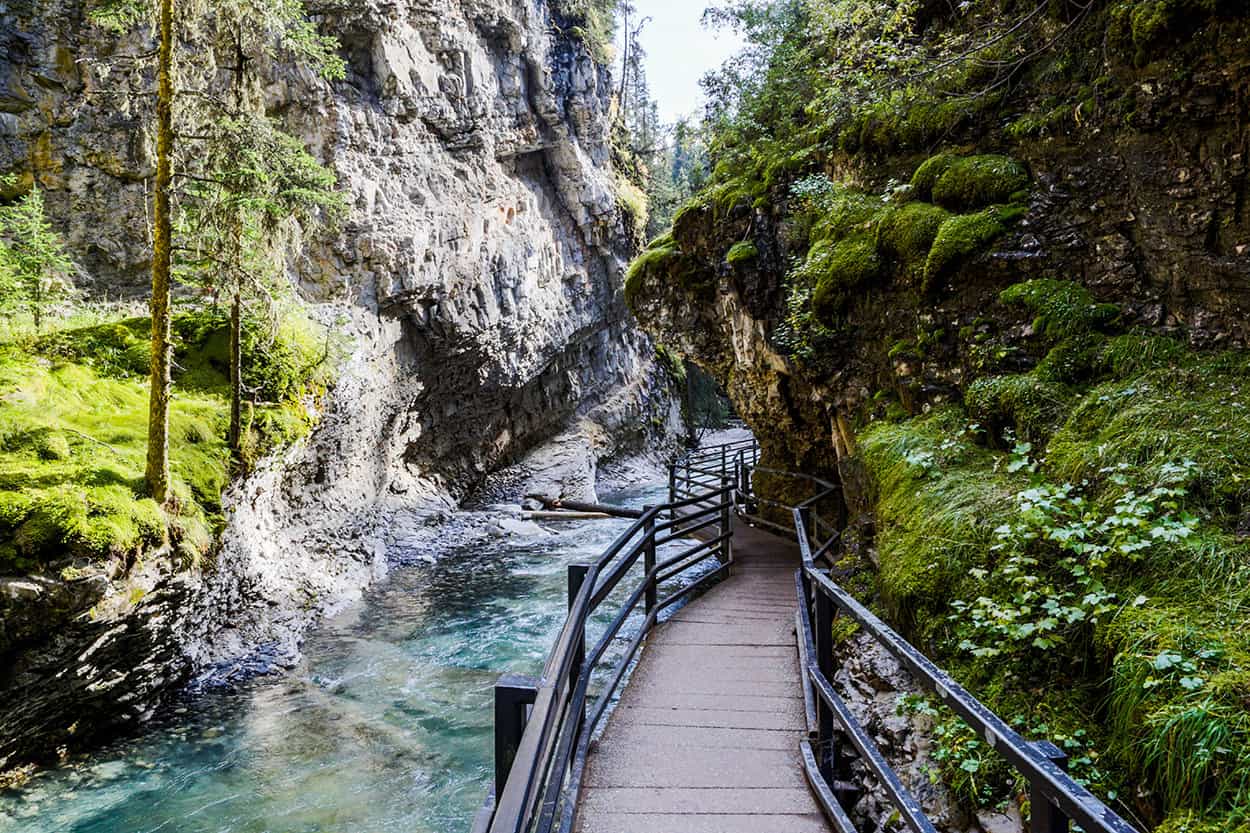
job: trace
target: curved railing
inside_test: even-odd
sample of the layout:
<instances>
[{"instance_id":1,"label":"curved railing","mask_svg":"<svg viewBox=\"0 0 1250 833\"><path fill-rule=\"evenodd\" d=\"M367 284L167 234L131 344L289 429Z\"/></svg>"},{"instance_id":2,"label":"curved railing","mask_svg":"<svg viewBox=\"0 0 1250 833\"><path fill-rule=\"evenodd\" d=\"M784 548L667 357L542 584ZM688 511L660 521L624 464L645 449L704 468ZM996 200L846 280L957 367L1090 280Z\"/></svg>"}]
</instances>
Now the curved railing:
<instances>
[{"instance_id":1,"label":"curved railing","mask_svg":"<svg viewBox=\"0 0 1250 833\"><path fill-rule=\"evenodd\" d=\"M590 742L627 670L661 613L707 582L723 575L732 564L731 523L734 487L727 481L657 507L649 507L595 562L569 566L569 613L538 679L506 673L495 686L495 784L472 829L494 833L566 833L572 829ZM586 642L587 623L630 574L640 559L643 568L597 642L588 648ZM610 646L618 638L629 639L623 655L608 669L603 661ZM628 618L641 605L646 614L634 633L623 632ZM605 670L607 677L592 701L590 692L593 676L597 670ZM694 572L711 557L721 562L711 571ZM680 586L660 598L664 584L681 579ZM675 552L658 555L669 544Z\"/></svg>"}]
</instances>

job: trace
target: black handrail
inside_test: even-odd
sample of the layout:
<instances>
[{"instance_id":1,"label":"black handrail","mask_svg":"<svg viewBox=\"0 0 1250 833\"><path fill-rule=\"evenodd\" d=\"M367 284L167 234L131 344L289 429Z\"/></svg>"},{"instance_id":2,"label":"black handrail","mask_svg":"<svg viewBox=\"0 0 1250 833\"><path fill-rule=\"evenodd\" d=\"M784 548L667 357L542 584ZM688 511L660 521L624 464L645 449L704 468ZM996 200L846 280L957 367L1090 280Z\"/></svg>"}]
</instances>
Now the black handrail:
<instances>
[{"instance_id":1,"label":"black handrail","mask_svg":"<svg viewBox=\"0 0 1250 833\"><path fill-rule=\"evenodd\" d=\"M792 509L803 564L795 575L800 611L797 619L806 658L801 670L807 699L816 700L816 749L824 754L818 761L820 777L837 797L833 787L838 765L834 722L842 727L837 733L851 741L886 791L906 825L917 833L928 833L933 829L892 768L886 763L864 733L830 683L833 662L832 629L835 608L855 621L865 632L899 661L922 687L935 694L1029 782L1033 833L1066 833L1071 820L1090 833L1136 833L1135 829L1065 771L1066 756L1050 741L1028 742L1004 721L836 583L828 570L816 564L840 538L836 534L813 552L809 539L814 529L812 506L826 495L817 495ZM840 807L829 816L842 833L856 833L840 824L846 815Z\"/></svg>"},{"instance_id":2,"label":"black handrail","mask_svg":"<svg viewBox=\"0 0 1250 833\"><path fill-rule=\"evenodd\" d=\"M568 833L575 819L576 801L591 739L648 631L657 623L659 614L710 580L724 575L732 563L731 522L735 488L728 479L693 494L671 494L669 503L649 508L592 564L570 566L570 612L537 680L506 674L496 686L496 782L472 829L494 833ZM586 649L586 626L591 616L624 579L641 556L644 573L589 653ZM639 603L647 613L592 706L588 702L591 676ZM659 586L715 556L721 565L697 577L660 599ZM667 543L696 534L701 540L658 562L657 549Z\"/></svg>"}]
</instances>

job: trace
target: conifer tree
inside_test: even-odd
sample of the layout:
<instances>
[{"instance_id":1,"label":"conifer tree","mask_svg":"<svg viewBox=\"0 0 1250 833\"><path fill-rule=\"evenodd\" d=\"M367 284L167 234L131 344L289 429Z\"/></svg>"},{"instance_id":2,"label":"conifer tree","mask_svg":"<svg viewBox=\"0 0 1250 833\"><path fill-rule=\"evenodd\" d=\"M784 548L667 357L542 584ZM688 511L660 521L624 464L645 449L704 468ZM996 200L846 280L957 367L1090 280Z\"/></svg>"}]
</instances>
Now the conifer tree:
<instances>
[{"instance_id":1,"label":"conifer tree","mask_svg":"<svg viewBox=\"0 0 1250 833\"><path fill-rule=\"evenodd\" d=\"M48 306L67 295L70 288L67 279L73 266L61 237L46 220L42 192L36 184L29 192L12 205L0 207L0 314L9 315L23 309L31 315L37 332L40 328Z\"/></svg>"},{"instance_id":2,"label":"conifer tree","mask_svg":"<svg viewBox=\"0 0 1250 833\"><path fill-rule=\"evenodd\" d=\"M231 400L230 445L237 455L241 439L243 278L247 244L262 245L260 230L275 231L285 210L288 216L304 211L305 222L320 208L332 214L342 205L333 194L334 176L317 164L297 142L248 105L245 87L248 63L262 58L289 59L310 66L325 78L341 78L345 70L334 39L318 34L299 0L226 0L214 4L212 25L219 41L211 45L221 53L224 39L236 61L231 89L222 100L206 89L184 98L175 84L176 30L174 0L158 0L151 10L144 0L106 0L90 14L95 23L116 32L128 31L155 11L157 77L155 131L157 167L153 190L152 333L148 454L145 478L150 495L161 504L169 499L168 424L172 377L171 298L176 252L190 252L202 279L231 295ZM180 126L197 152L182 154L183 170L174 171ZM175 217L180 211L190 215L176 224L179 231L202 236L174 246ZM191 185L174 193L175 175ZM176 207L175 196L186 204Z\"/></svg>"}]
</instances>

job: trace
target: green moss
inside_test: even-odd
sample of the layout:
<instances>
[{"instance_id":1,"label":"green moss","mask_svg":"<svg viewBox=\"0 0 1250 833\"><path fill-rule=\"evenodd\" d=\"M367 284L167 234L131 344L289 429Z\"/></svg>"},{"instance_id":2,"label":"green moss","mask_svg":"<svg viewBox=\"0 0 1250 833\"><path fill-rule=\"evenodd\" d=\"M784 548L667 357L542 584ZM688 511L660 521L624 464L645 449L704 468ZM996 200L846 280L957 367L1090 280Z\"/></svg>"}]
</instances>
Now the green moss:
<instances>
[{"instance_id":1,"label":"green moss","mask_svg":"<svg viewBox=\"0 0 1250 833\"><path fill-rule=\"evenodd\" d=\"M726 261L731 265L748 262L756 259L759 253L757 248L753 242L749 241L739 241L730 247L726 255Z\"/></svg>"},{"instance_id":2,"label":"green moss","mask_svg":"<svg viewBox=\"0 0 1250 833\"><path fill-rule=\"evenodd\" d=\"M656 356L677 385L684 388L687 377L687 371L685 363L682 358L677 352L663 344L655 344Z\"/></svg>"},{"instance_id":3,"label":"green moss","mask_svg":"<svg viewBox=\"0 0 1250 833\"><path fill-rule=\"evenodd\" d=\"M911 185L916 196L922 200L931 201L934 187L938 179L949 169L953 162L959 158L956 154L940 153L929 158L917 168L911 180Z\"/></svg>"},{"instance_id":4,"label":"green moss","mask_svg":"<svg viewBox=\"0 0 1250 833\"><path fill-rule=\"evenodd\" d=\"M1010 286L999 295L1002 303L1022 305L1037 314L1033 324L1035 331L1052 340L1080 334L1108 326L1118 318L1120 311L1117 305L1097 303L1088 289L1074 282L1049 279L1036 279Z\"/></svg>"},{"instance_id":5,"label":"green moss","mask_svg":"<svg viewBox=\"0 0 1250 833\"><path fill-rule=\"evenodd\" d=\"M1192 356L1181 362L1169 348L1164 348L1171 360L1143 373L1109 381L1094 387L1069 414L1048 448L1048 462L1056 477L1072 481L1105 479L1105 470L1128 464L1143 479L1156 478L1163 466L1188 459L1197 464L1194 486L1230 524L1250 502L1250 485L1244 472L1250 471L1250 382L1250 358L1238 353Z\"/></svg>"},{"instance_id":6,"label":"green moss","mask_svg":"<svg viewBox=\"0 0 1250 833\"><path fill-rule=\"evenodd\" d=\"M1246 9L1236 9L1236 4L1219 0L1121 0L1111 8L1108 41L1124 49L1132 49L1135 63L1142 65L1164 54L1168 46L1174 43L1178 35L1196 29L1212 17L1222 12L1233 14L1239 11L1244 14Z\"/></svg>"},{"instance_id":7,"label":"green moss","mask_svg":"<svg viewBox=\"0 0 1250 833\"><path fill-rule=\"evenodd\" d=\"M955 210L970 210L1015 200L1017 194L1027 188L1029 181L1028 174L1020 163L1010 157L998 155L978 155L951 159L932 186L932 198L934 202Z\"/></svg>"},{"instance_id":8,"label":"green moss","mask_svg":"<svg viewBox=\"0 0 1250 833\"><path fill-rule=\"evenodd\" d=\"M676 244L672 242L671 236L665 235L652 243L650 247L637 257L627 269L624 286L625 300L632 309L636 309L647 282L651 276L661 276L669 264L679 257Z\"/></svg>"},{"instance_id":9,"label":"green moss","mask_svg":"<svg viewBox=\"0 0 1250 833\"><path fill-rule=\"evenodd\" d=\"M846 306L852 291L873 280L881 274L882 264L873 238L867 235L858 235L834 242L827 240L818 241L810 250L803 269L809 278L814 280L815 287L812 297L813 311L818 321L829 327L839 318Z\"/></svg>"},{"instance_id":10,"label":"green moss","mask_svg":"<svg viewBox=\"0 0 1250 833\"><path fill-rule=\"evenodd\" d=\"M986 424L998 428L1009 426L1021 437L1035 441L1043 439L1051 434L1061 419L1071 398L1062 386L1045 381L1034 374L1017 374L981 378L972 383L965 393L965 404L972 415Z\"/></svg>"},{"instance_id":11,"label":"green moss","mask_svg":"<svg viewBox=\"0 0 1250 833\"><path fill-rule=\"evenodd\" d=\"M1175 365L1181 362L1186 354L1186 346L1172 338L1146 333L1130 333L1107 339L1099 355L1099 363L1113 378L1124 379L1147 370Z\"/></svg>"},{"instance_id":12,"label":"green moss","mask_svg":"<svg viewBox=\"0 0 1250 833\"><path fill-rule=\"evenodd\" d=\"M180 341L170 418L170 459L174 500L167 512L143 496L148 404L146 377L134 373L126 358L147 332L146 321L131 320L51 333L34 341L30 350L0 343L0 572L31 570L70 557L100 560L134 558L168 540L184 558L196 558L206 552L220 518L220 497L230 478L225 438L228 414L224 319L210 310L179 314L175 330ZM244 371L244 382L262 398L273 397L274 403L250 408L245 426L245 459L252 459L300 437L309 429L309 416L298 398L321 383L328 373L318 360L327 345L315 343L309 327L287 319L274 330L255 329L254 353Z\"/></svg>"},{"instance_id":13,"label":"green moss","mask_svg":"<svg viewBox=\"0 0 1250 833\"><path fill-rule=\"evenodd\" d=\"M860 438L859 455L875 487L876 538L882 594L894 620L907 629L930 633L944 625L948 602L970 566L982 564L998 520L1012 505L1013 488L1021 483L994 465L994 455L972 442L959 410L948 408L898 424L875 423Z\"/></svg>"},{"instance_id":14,"label":"green moss","mask_svg":"<svg viewBox=\"0 0 1250 833\"><path fill-rule=\"evenodd\" d=\"M1099 335L1087 334L1080 334L1063 339L1052 348L1033 371L1034 377L1045 382L1071 384L1088 381L1095 378L1105 364L1103 357L1105 338Z\"/></svg>"},{"instance_id":15,"label":"green moss","mask_svg":"<svg viewBox=\"0 0 1250 833\"><path fill-rule=\"evenodd\" d=\"M918 269L924 265L940 227L951 215L943 209L925 202L911 202L885 212L877 226L877 244L882 253L895 259L908 270Z\"/></svg>"},{"instance_id":16,"label":"green moss","mask_svg":"<svg viewBox=\"0 0 1250 833\"><path fill-rule=\"evenodd\" d=\"M925 263L923 288L925 292L933 292L966 261L986 248L1006 232L1006 224L1009 213L1000 207L994 207L974 214L952 216L941 224Z\"/></svg>"},{"instance_id":17,"label":"green moss","mask_svg":"<svg viewBox=\"0 0 1250 833\"><path fill-rule=\"evenodd\" d=\"M122 378L143 376L148 373L150 358L150 335L148 318L131 318L125 320L78 328L62 330L44 335L35 341L33 347L38 353L54 360L78 363L94 369L102 375Z\"/></svg>"},{"instance_id":18,"label":"green moss","mask_svg":"<svg viewBox=\"0 0 1250 833\"><path fill-rule=\"evenodd\" d=\"M885 204L879 197L841 186L835 185L833 191L820 205L820 215L813 225L811 234L812 240L839 240L848 236L872 231L875 223L881 215Z\"/></svg>"}]
</instances>

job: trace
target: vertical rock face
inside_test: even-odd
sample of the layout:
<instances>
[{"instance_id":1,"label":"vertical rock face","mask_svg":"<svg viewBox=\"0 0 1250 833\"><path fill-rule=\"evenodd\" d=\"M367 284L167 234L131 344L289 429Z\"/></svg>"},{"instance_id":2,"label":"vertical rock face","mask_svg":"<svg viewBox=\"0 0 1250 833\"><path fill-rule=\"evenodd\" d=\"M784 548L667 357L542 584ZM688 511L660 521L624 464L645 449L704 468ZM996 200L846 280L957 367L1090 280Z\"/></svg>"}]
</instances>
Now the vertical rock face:
<instances>
[{"instance_id":1,"label":"vertical rock face","mask_svg":"<svg viewBox=\"0 0 1250 833\"><path fill-rule=\"evenodd\" d=\"M275 65L260 68L266 109L335 169L352 205L347 227L337 239L290 252L291 274L331 327L350 333L355 346L312 437L233 490L229 523L212 571L204 575L163 573L141 603L117 621L80 622L58 639L41 638L37 621L43 597L63 620L65 591L36 587L5 609L35 621L7 651L12 670L0 675L0 691L38 692L0 710L0 767L145 717L169 685L197 669L237 661L265 643L286 654L324 604L356 591L385 569L388 509L445 507L465 496L492 471L522 459L556 437L594 462L674 435L680 421L647 337L637 330L622 300L621 272L630 250L608 159L608 79L581 43L559 32L546 5L522 0L351 3L327 12L321 28L339 38L349 65L347 80L330 85L305 72ZM141 297L147 287L146 182L153 166L143 128L142 72L109 57L145 49L138 35L119 40L91 27L78 0L40 4L17 2L0 11L0 47L10 58L0 69L0 171L16 174L10 193L37 181L83 272L80 283L98 297ZM68 667L73 681L51 682ZM17 721L34 729L10 735Z\"/></svg>"}]
</instances>

